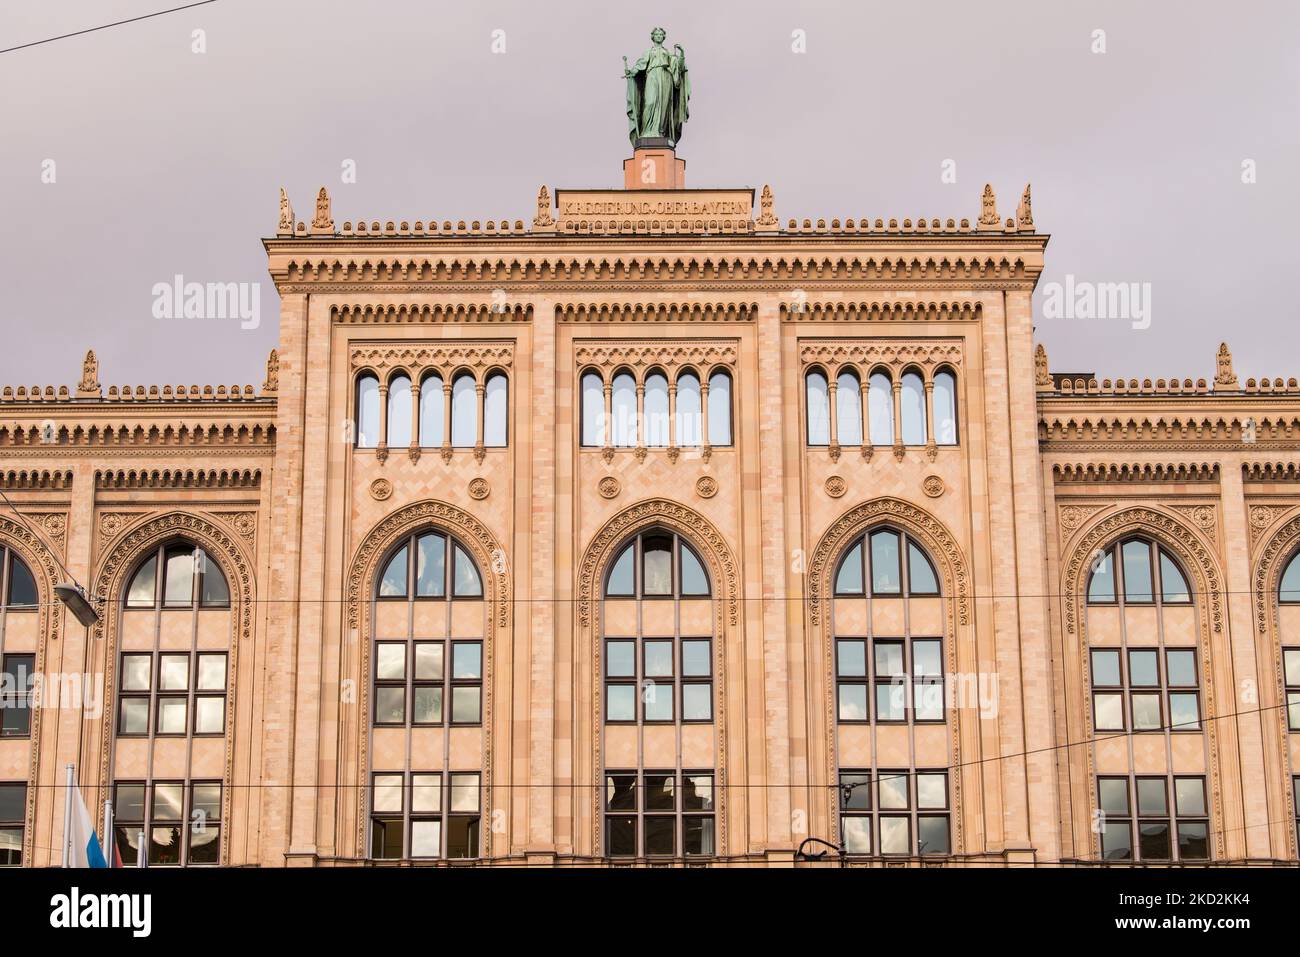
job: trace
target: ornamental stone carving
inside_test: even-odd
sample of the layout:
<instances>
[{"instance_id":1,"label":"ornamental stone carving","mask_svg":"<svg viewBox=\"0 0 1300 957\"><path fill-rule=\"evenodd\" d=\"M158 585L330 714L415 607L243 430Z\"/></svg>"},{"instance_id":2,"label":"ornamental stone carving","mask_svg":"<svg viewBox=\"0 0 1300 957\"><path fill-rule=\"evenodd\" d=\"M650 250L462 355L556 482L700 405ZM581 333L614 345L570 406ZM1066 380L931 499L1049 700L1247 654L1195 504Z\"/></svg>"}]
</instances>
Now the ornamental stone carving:
<instances>
[{"instance_id":1,"label":"ornamental stone carving","mask_svg":"<svg viewBox=\"0 0 1300 957\"><path fill-rule=\"evenodd\" d=\"M832 498L840 498L847 492L847 483L843 477L834 474L826 479L824 485L824 490L827 495Z\"/></svg>"},{"instance_id":2,"label":"ornamental stone carving","mask_svg":"<svg viewBox=\"0 0 1300 957\"><path fill-rule=\"evenodd\" d=\"M931 498L938 498L944 493L946 486L943 480L940 476L931 474L925 477L922 482L922 490L925 495Z\"/></svg>"},{"instance_id":3,"label":"ornamental stone carving","mask_svg":"<svg viewBox=\"0 0 1300 957\"><path fill-rule=\"evenodd\" d=\"M383 478L378 478L371 482L369 491L372 498L378 501L384 501L391 497L393 491L393 487L390 480Z\"/></svg>"},{"instance_id":4,"label":"ornamental stone carving","mask_svg":"<svg viewBox=\"0 0 1300 957\"><path fill-rule=\"evenodd\" d=\"M487 480L481 477L476 477L469 482L468 489L468 493L471 498L477 500L481 500L487 498L490 493L490 485Z\"/></svg>"},{"instance_id":5,"label":"ornamental stone carving","mask_svg":"<svg viewBox=\"0 0 1300 957\"><path fill-rule=\"evenodd\" d=\"M695 484L696 492L699 497L707 499L715 496L720 488L716 478L706 475L698 478Z\"/></svg>"},{"instance_id":6,"label":"ornamental stone carving","mask_svg":"<svg viewBox=\"0 0 1300 957\"><path fill-rule=\"evenodd\" d=\"M613 476L604 476L597 482L597 490L599 495L606 499L611 499L616 497L621 491L621 484L617 478Z\"/></svg>"}]
</instances>

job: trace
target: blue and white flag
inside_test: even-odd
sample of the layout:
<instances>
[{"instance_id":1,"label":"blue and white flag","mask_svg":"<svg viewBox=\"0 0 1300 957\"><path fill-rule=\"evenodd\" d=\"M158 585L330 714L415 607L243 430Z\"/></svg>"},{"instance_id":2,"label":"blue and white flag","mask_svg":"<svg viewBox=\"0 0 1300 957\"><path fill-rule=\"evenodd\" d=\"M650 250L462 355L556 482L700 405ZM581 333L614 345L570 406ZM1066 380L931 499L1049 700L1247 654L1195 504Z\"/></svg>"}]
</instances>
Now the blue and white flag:
<instances>
[{"instance_id":1,"label":"blue and white flag","mask_svg":"<svg viewBox=\"0 0 1300 957\"><path fill-rule=\"evenodd\" d=\"M73 802L71 817L69 866L85 868L104 868L108 866L90 816L79 787L72 787L68 799Z\"/></svg>"}]
</instances>

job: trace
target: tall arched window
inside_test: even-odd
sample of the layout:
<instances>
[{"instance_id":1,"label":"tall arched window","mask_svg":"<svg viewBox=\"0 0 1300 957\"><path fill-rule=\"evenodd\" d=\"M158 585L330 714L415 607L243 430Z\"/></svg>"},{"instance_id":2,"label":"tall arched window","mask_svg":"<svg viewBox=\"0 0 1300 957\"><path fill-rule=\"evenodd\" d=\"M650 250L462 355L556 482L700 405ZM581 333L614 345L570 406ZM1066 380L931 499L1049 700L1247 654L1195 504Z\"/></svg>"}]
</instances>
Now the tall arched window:
<instances>
[{"instance_id":1,"label":"tall arched window","mask_svg":"<svg viewBox=\"0 0 1300 957\"><path fill-rule=\"evenodd\" d=\"M632 375L626 372L622 372L614 376L612 387L612 403L611 412L613 435L612 445L616 447L631 447L637 445L637 405L635 380Z\"/></svg>"},{"instance_id":2,"label":"tall arched window","mask_svg":"<svg viewBox=\"0 0 1300 957\"><path fill-rule=\"evenodd\" d=\"M652 448L660 448L669 446L670 431L668 387L668 380L662 372L654 371L647 376L645 382L644 405L646 435L645 444Z\"/></svg>"},{"instance_id":3,"label":"tall arched window","mask_svg":"<svg viewBox=\"0 0 1300 957\"><path fill-rule=\"evenodd\" d=\"M150 866L219 864L224 781L201 769L224 766L233 620L228 582L215 558L193 542L181 540L158 545L139 561L125 587L117 668L116 745L113 763L116 847L125 865L136 863L140 851L138 834L145 833L147 858ZM180 748L165 739L181 739ZM121 739L135 739L128 748Z\"/></svg>"},{"instance_id":4,"label":"tall arched window","mask_svg":"<svg viewBox=\"0 0 1300 957\"><path fill-rule=\"evenodd\" d=\"M1300 637L1290 629L1284 620L1281 630L1284 640L1293 646L1283 648L1283 677L1287 706L1288 730L1300 732ZM1300 605L1300 552L1289 560L1280 578L1278 599L1281 606ZM1295 608L1279 608L1282 614L1294 620ZM1297 815L1300 816L1300 803L1297 803ZM1295 780L1300 783L1300 775Z\"/></svg>"},{"instance_id":5,"label":"tall arched window","mask_svg":"<svg viewBox=\"0 0 1300 957\"><path fill-rule=\"evenodd\" d=\"M480 856L482 731L447 750L443 743L447 734L481 727L487 611L480 571L466 546L440 529L425 529L403 538L389 553L377 581L374 626L370 644L372 683L372 735L375 741L369 795L371 835L370 855L372 859L468 858Z\"/></svg>"},{"instance_id":6,"label":"tall arched window","mask_svg":"<svg viewBox=\"0 0 1300 957\"><path fill-rule=\"evenodd\" d=\"M708 410L709 416L709 428L708 445L713 446L731 446L732 440L731 376L726 372L720 370L714 372L709 379Z\"/></svg>"},{"instance_id":7,"label":"tall arched window","mask_svg":"<svg viewBox=\"0 0 1300 957\"><path fill-rule=\"evenodd\" d=\"M604 384L600 374L589 371L582 376L581 382L582 404L582 419L581 423L582 437L581 443L583 447L595 448L604 446L606 437L605 424Z\"/></svg>"},{"instance_id":8,"label":"tall arched window","mask_svg":"<svg viewBox=\"0 0 1300 957\"><path fill-rule=\"evenodd\" d=\"M1280 602L1286 604L1300 603L1300 552L1291 558L1280 580L1279 593Z\"/></svg>"},{"instance_id":9,"label":"tall arched window","mask_svg":"<svg viewBox=\"0 0 1300 957\"><path fill-rule=\"evenodd\" d=\"M484 446L489 447L503 447L507 446L508 422L508 382L505 374L497 372L490 375L486 381L484 404Z\"/></svg>"},{"instance_id":10,"label":"tall arched window","mask_svg":"<svg viewBox=\"0 0 1300 957\"><path fill-rule=\"evenodd\" d=\"M870 375L868 398L870 441L873 446L888 446L894 443L894 407L892 381L889 375L881 370Z\"/></svg>"},{"instance_id":11,"label":"tall arched window","mask_svg":"<svg viewBox=\"0 0 1300 957\"><path fill-rule=\"evenodd\" d=\"M443 446L445 423L445 410L444 381L438 373L430 373L421 381L419 424L420 446L427 448L437 448Z\"/></svg>"},{"instance_id":12,"label":"tall arched window","mask_svg":"<svg viewBox=\"0 0 1300 957\"><path fill-rule=\"evenodd\" d=\"M413 411L410 378L403 374L394 377L389 384L388 407L387 446L397 448L409 446L411 442L413 425L412 420Z\"/></svg>"},{"instance_id":13,"label":"tall arched window","mask_svg":"<svg viewBox=\"0 0 1300 957\"><path fill-rule=\"evenodd\" d=\"M902 386L900 398L901 407L902 441L904 445L924 445L927 440L926 424L925 391L921 375L914 371L908 371L903 374L901 382Z\"/></svg>"},{"instance_id":14,"label":"tall arched window","mask_svg":"<svg viewBox=\"0 0 1300 957\"><path fill-rule=\"evenodd\" d=\"M829 394L826 376L819 370L810 370L806 376L807 442L809 446L825 446L829 444Z\"/></svg>"},{"instance_id":15,"label":"tall arched window","mask_svg":"<svg viewBox=\"0 0 1300 957\"><path fill-rule=\"evenodd\" d=\"M888 856L945 855L951 853L948 754L916 730L901 738L895 728L946 723L944 633L939 583L935 568L925 550L906 531L882 526L857 539L845 550L835 571L832 617L837 724L841 823L842 840L847 854ZM881 758L886 742L893 758Z\"/></svg>"},{"instance_id":16,"label":"tall arched window","mask_svg":"<svg viewBox=\"0 0 1300 957\"><path fill-rule=\"evenodd\" d=\"M36 641L35 628L22 627L32 621L27 616L36 612L38 607L38 592L35 580L28 566L10 547L0 546L0 667L0 738L18 738L30 736L31 696L35 681L35 663ZM0 865L7 863L21 864L22 843L20 831L16 847L6 846L6 836L11 832L0 824ZM17 819L19 830L23 820L20 815Z\"/></svg>"},{"instance_id":17,"label":"tall arched window","mask_svg":"<svg viewBox=\"0 0 1300 957\"><path fill-rule=\"evenodd\" d=\"M683 764L683 753L710 754L714 719L714 619L710 577L700 556L683 538L668 530L648 529L636 535L617 552L605 576L602 609L605 753L626 756L604 766L604 838L607 857L703 857L715 854L714 770L710 764Z\"/></svg>"},{"instance_id":18,"label":"tall arched window","mask_svg":"<svg viewBox=\"0 0 1300 957\"><path fill-rule=\"evenodd\" d=\"M837 394L836 398L837 414L837 442L843 446L858 446L862 444L862 432L860 383L856 373L851 370L845 370L840 372L837 378Z\"/></svg>"},{"instance_id":19,"label":"tall arched window","mask_svg":"<svg viewBox=\"0 0 1300 957\"><path fill-rule=\"evenodd\" d=\"M1202 735L1198 656L1199 638L1189 581L1175 557L1149 538L1135 537L1113 543L1092 556L1087 591L1088 662L1091 686L1093 732L1098 736L1126 737L1127 750L1122 767L1097 766L1097 807L1105 813L1100 839L1102 857L1107 860L1205 860L1209 858L1208 821L1202 765L1185 763L1172 739L1178 735ZM1172 766L1162 765L1160 771L1130 773L1137 747L1133 732L1164 737L1162 752L1173 756Z\"/></svg>"},{"instance_id":20,"label":"tall arched window","mask_svg":"<svg viewBox=\"0 0 1300 957\"><path fill-rule=\"evenodd\" d=\"M379 385L377 377L371 374L365 374L358 379L357 388L355 421L356 429L355 441L358 448L375 448L378 443L380 427L380 416Z\"/></svg>"},{"instance_id":21,"label":"tall arched window","mask_svg":"<svg viewBox=\"0 0 1300 957\"><path fill-rule=\"evenodd\" d=\"M934 378L933 398L934 402L933 414L936 444L943 446L957 444L958 437L956 402L956 383L954 374L946 369L937 373Z\"/></svg>"},{"instance_id":22,"label":"tall arched window","mask_svg":"<svg viewBox=\"0 0 1300 957\"><path fill-rule=\"evenodd\" d=\"M683 448L701 447L703 438L702 427L702 404L700 383L699 378L692 372L686 371L679 374L677 379L676 412L677 446Z\"/></svg>"},{"instance_id":23,"label":"tall arched window","mask_svg":"<svg viewBox=\"0 0 1300 957\"><path fill-rule=\"evenodd\" d=\"M478 413L477 404L476 385L473 375L468 372L462 372L453 379L452 404L451 446L459 448L473 447L477 441Z\"/></svg>"}]
</instances>

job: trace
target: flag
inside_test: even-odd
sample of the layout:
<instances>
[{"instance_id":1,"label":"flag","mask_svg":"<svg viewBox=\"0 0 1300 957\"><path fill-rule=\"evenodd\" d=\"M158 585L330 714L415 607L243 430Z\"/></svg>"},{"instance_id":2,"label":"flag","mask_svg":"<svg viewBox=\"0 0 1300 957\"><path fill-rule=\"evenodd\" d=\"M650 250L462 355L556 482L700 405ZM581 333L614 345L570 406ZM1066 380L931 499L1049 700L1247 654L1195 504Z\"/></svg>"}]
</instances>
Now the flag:
<instances>
[{"instance_id":1,"label":"flag","mask_svg":"<svg viewBox=\"0 0 1300 957\"><path fill-rule=\"evenodd\" d=\"M70 853L69 864L73 867L106 868L107 864L90 816L79 787L71 787L68 799L72 802L70 837Z\"/></svg>"}]
</instances>

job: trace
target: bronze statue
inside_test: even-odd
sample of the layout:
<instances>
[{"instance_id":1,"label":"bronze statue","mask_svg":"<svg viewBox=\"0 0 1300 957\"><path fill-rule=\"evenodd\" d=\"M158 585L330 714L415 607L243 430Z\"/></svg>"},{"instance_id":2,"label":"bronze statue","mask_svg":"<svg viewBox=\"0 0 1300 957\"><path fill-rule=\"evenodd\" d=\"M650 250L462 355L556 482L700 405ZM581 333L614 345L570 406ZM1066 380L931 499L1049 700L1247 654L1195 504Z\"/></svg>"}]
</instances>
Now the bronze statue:
<instances>
[{"instance_id":1,"label":"bronze statue","mask_svg":"<svg viewBox=\"0 0 1300 957\"><path fill-rule=\"evenodd\" d=\"M683 126L689 116L690 87L683 47L675 43L672 54L663 46L667 31L657 26L651 33L652 47L630 68L624 56L624 75L627 85L627 113L629 121L629 137L635 149L642 140L666 140L668 146L675 146L680 139Z\"/></svg>"}]
</instances>

